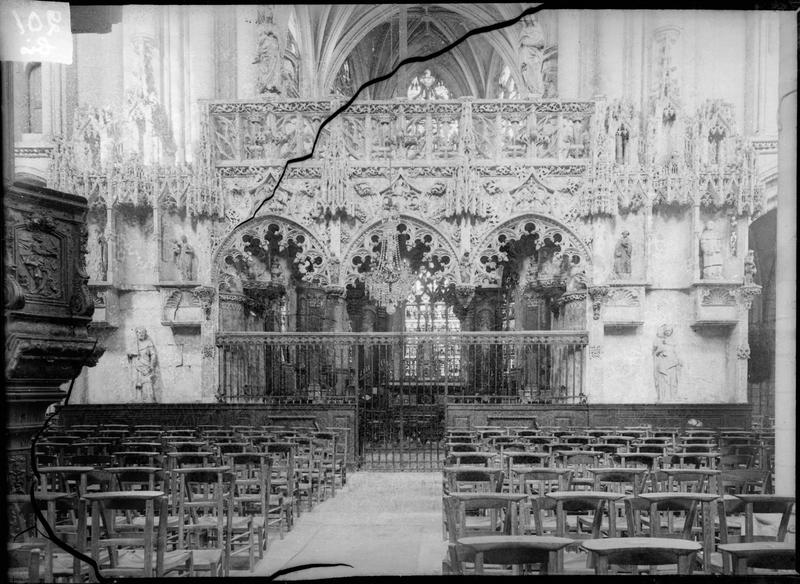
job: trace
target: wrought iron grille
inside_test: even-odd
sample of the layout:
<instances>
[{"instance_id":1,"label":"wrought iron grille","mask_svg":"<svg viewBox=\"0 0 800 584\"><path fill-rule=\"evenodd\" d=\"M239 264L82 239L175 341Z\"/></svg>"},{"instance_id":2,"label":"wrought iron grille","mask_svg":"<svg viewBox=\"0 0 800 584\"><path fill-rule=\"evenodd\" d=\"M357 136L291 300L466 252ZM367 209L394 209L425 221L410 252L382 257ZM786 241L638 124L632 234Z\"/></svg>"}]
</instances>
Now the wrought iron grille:
<instances>
[{"instance_id":1,"label":"wrought iron grille","mask_svg":"<svg viewBox=\"0 0 800 584\"><path fill-rule=\"evenodd\" d=\"M216 343L220 350L218 400L226 402L242 402L300 404L344 404L384 395L389 399L402 399L410 406L455 401L541 403L578 403L584 386L586 331L526 331L520 332L305 333L228 332L217 334Z\"/></svg>"}]
</instances>

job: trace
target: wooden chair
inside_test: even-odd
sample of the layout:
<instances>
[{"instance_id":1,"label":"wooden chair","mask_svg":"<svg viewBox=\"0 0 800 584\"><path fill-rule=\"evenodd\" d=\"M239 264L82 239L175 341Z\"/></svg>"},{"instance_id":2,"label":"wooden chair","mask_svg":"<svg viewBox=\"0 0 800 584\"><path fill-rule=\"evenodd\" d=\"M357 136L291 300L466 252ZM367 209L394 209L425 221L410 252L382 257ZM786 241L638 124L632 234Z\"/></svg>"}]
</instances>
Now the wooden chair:
<instances>
[{"instance_id":1,"label":"wooden chair","mask_svg":"<svg viewBox=\"0 0 800 584\"><path fill-rule=\"evenodd\" d=\"M39 547L31 547L20 544L14 544L8 543L6 559L7 564L6 573L7 581L11 584L27 584L45 582L44 576L41 571L44 555L42 551ZM54 581L51 576L48 581Z\"/></svg>"},{"instance_id":2,"label":"wooden chair","mask_svg":"<svg viewBox=\"0 0 800 584\"><path fill-rule=\"evenodd\" d=\"M461 493L443 497L443 506L448 544L448 551L443 563L443 574L464 574L464 562L474 562L474 553L470 553L458 546L458 539L467 536L484 536L517 535L519 528L519 504L527 498L523 494L487 493ZM494 563L487 557L486 563Z\"/></svg>"},{"instance_id":3,"label":"wooden chair","mask_svg":"<svg viewBox=\"0 0 800 584\"><path fill-rule=\"evenodd\" d=\"M761 544L781 544L785 543L795 501L794 497L771 495L743 495L739 496L726 496L718 500L719 547L722 557L714 556L713 563L713 571L728 574L745 574L757 568L782 570L795 569L794 556L785 551L782 546ZM757 524L763 525L761 531L773 532L756 534ZM771 521L763 515L771 515L775 519Z\"/></svg>"},{"instance_id":4,"label":"wooden chair","mask_svg":"<svg viewBox=\"0 0 800 584\"><path fill-rule=\"evenodd\" d=\"M610 566L615 565L624 566L627 571L632 569L639 573L638 566L648 566L647 571L654 576L656 566L675 564L678 575L687 575L692 573L692 567L695 555L701 549L701 545L694 541L657 538L634 537L587 540L581 543L581 547L590 553L594 562L594 570L596 575L608 575Z\"/></svg>"},{"instance_id":5,"label":"wooden chair","mask_svg":"<svg viewBox=\"0 0 800 584\"><path fill-rule=\"evenodd\" d=\"M293 529L295 512L300 516L301 511L295 485L296 483L295 456L297 445L292 442L272 442L263 444L264 452L270 455L272 459L272 469L271 486L272 492L269 504L270 508L280 504L283 510L283 515L287 531Z\"/></svg>"},{"instance_id":6,"label":"wooden chair","mask_svg":"<svg viewBox=\"0 0 800 584\"><path fill-rule=\"evenodd\" d=\"M178 548L190 550L195 571L207 572L212 577L228 576L230 568L230 559L232 548L231 534L233 483L233 476L228 467L215 467L178 469L174 472L179 476L178 515L181 519L178 534Z\"/></svg>"},{"instance_id":7,"label":"wooden chair","mask_svg":"<svg viewBox=\"0 0 800 584\"><path fill-rule=\"evenodd\" d=\"M543 536L517 535L504 535L500 536L471 536L459 538L457 542L457 555L465 557L473 557L475 575L485 575L484 565L487 563L505 566L511 565L514 569L513 575L529 575L536 573L543 575L557 572L557 552L573 542L569 539ZM538 565L538 569L534 570L533 565Z\"/></svg>"},{"instance_id":8,"label":"wooden chair","mask_svg":"<svg viewBox=\"0 0 800 584\"><path fill-rule=\"evenodd\" d=\"M168 502L162 491L134 491L116 492L91 493L84 496L81 503L89 503L91 523L90 555L100 568L100 575L105 578L127 577L158 578L174 572L193 576L192 555L182 550L166 551L166 522L162 522L156 529L154 522L156 505L161 516L167 515ZM145 518L143 530L116 531L118 512L131 512L143 514ZM82 551L86 528L85 512L80 514L80 535L78 541L78 551ZM90 578L94 581L94 571L89 571Z\"/></svg>"},{"instance_id":9,"label":"wooden chair","mask_svg":"<svg viewBox=\"0 0 800 584\"><path fill-rule=\"evenodd\" d=\"M272 459L267 453L237 453L227 456L227 462L234 475L234 490L233 501L235 514L232 523L232 530L234 534L242 533L247 527L247 519L251 523L257 539L259 559L263 558L268 546L268 533L270 527L277 527L281 539L283 539L283 523L282 498L277 499L275 506L270 505L272 472ZM252 553L249 558L249 568L252 573L255 564Z\"/></svg>"}]
</instances>

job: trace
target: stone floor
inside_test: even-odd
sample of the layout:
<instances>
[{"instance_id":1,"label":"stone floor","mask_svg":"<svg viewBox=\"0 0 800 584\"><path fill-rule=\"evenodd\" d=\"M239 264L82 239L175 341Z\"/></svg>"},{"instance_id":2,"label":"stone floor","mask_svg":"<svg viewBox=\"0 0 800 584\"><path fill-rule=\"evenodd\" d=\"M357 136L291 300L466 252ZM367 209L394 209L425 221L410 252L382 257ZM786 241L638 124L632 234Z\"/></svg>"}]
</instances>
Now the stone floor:
<instances>
[{"instance_id":1,"label":"stone floor","mask_svg":"<svg viewBox=\"0 0 800 584\"><path fill-rule=\"evenodd\" d=\"M381 473L359 472L348 475L348 483L344 489L310 511L304 511L292 530L281 540L277 534L272 534L268 553L256 565L253 572L232 570L230 576L268 576L281 569L305 563L346 563L353 567L317 568L283 576L280 580L292 580L356 576L441 574L441 564L447 548L442 536L441 473Z\"/></svg>"}]
</instances>

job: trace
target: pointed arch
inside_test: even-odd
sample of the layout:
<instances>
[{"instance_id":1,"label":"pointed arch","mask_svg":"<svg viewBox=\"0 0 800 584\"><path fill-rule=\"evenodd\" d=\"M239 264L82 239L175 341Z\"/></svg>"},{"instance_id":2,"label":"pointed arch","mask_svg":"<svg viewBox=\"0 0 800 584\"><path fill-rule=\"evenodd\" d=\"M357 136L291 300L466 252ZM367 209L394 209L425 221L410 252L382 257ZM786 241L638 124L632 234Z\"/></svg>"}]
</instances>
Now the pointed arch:
<instances>
[{"instance_id":1,"label":"pointed arch","mask_svg":"<svg viewBox=\"0 0 800 584\"><path fill-rule=\"evenodd\" d=\"M559 257L568 255L585 269L587 282L591 282L591 251L576 233L558 221L543 215L527 213L508 220L491 230L475 248L475 255L471 257L469 274L470 278L469 284L481 287L497 287L501 285L502 273L499 264L509 259L505 247L513 241L518 241L524 236L528 235L533 237L537 249L548 244L554 246Z\"/></svg>"},{"instance_id":2,"label":"pointed arch","mask_svg":"<svg viewBox=\"0 0 800 584\"><path fill-rule=\"evenodd\" d=\"M436 274L444 279L446 283L461 284L461 276L458 269L458 257L456 248L447 236L435 227L418 217L408 214L401 214L397 232L409 235L409 247L419 243L427 248L423 259L435 260L443 268ZM381 217L363 228L356 234L343 256L339 281L343 285L353 284L362 277L358 270L359 266L375 255L374 245L371 241L372 236L381 236L383 223L385 218Z\"/></svg>"},{"instance_id":3,"label":"pointed arch","mask_svg":"<svg viewBox=\"0 0 800 584\"><path fill-rule=\"evenodd\" d=\"M326 247L308 230L290 219L275 215L266 215L258 217L251 221L234 229L223 241L212 257L212 281L215 286L226 285L231 289L240 288L248 282L259 280L264 274L269 275L270 266L259 265L249 250L254 244L261 245L270 242L275 242L280 253L290 248L294 253L290 259L297 267L303 281L319 285L335 284L339 268L332 268L336 263L326 251Z\"/></svg>"}]
</instances>

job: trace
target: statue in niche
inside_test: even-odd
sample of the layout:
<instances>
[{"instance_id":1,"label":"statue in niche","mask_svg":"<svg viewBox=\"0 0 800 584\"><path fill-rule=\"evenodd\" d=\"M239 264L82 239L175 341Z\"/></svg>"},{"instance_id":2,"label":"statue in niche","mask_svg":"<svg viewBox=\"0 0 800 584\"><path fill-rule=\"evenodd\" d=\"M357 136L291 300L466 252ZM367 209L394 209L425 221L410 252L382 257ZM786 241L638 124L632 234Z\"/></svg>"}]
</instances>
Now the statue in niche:
<instances>
[{"instance_id":1,"label":"statue in niche","mask_svg":"<svg viewBox=\"0 0 800 584\"><path fill-rule=\"evenodd\" d=\"M375 331L374 330L376 319L376 313L375 309L371 306L365 305L363 309L362 318L361 328L361 332L366 332L370 333Z\"/></svg>"},{"instance_id":2,"label":"statue in niche","mask_svg":"<svg viewBox=\"0 0 800 584\"><path fill-rule=\"evenodd\" d=\"M620 126L616 132L615 137L615 160L617 164L625 164L627 157L627 153L629 137L629 132L625 126Z\"/></svg>"},{"instance_id":3,"label":"statue in niche","mask_svg":"<svg viewBox=\"0 0 800 584\"><path fill-rule=\"evenodd\" d=\"M98 281L107 281L108 267L108 244L104 234L100 232L97 240L99 255L99 268L97 277Z\"/></svg>"},{"instance_id":4,"label":"statue in niche","mask_svg":"<svg viewBox=\"0 0 800 584\"><path fill-rule=\"evenodd\" d=\"M477 330L480 331L489 331L493 330L492 322L493 318L492 310L488 309L484 309L478 313Z\"/></svg>"},{"instance_id":5,"label":"statue in niche","mask_svg":"<svg viewBox=\"0 0 800 584\"><path fill-rule=\"evenodd\" d=\"M584 268L577 262L570 262L570 264L566 280L566 292L574 292L586 289L586 273Z\"/></svg>"},{"instance_id":6,"label":"statue in niche","mask_svg":"<svg viewBox=\"0 0 800 584\"><path fill-rule=\"evenodd\" d=\"M653 347L654 361L654 379L658 402L673 400L676 396L680 371L683 365L677 354L672 338L673 328L662 324L657 330L657 340Z\"/></svg>"},{"instance_id":7,"label":"statue in niche","mask_svg":"<svg viewBox=\"0 0 800 584\"><path fill-rule=\"evenodd\" d=\"M535 16L525 20L520 39L521 68L522 78L530 97L541 97L544 93L543 67L545 40L544 31Z\"/></svg>"},{"instance_id":8,"label":"statue in niche","mask_svg":"<svg viewBox=\"0 0 800 584\"><path fill-rule=\"evenodd\" d=\"M716 229L713 221L708 221L705 225L700 237L700 250L702 262L702 279L721 279L723 275L722 246L722 238Z\"/></svg>"},{"instance_id":9,"label":"statue in niche","mask_svg":"<svg viewBox=\"0 0 800 584\"><path fill-rule=\"evenodd\" d=\"M755 278L757 271L754 256L754 250L748 250L747 254L744 261L744 285L755 285Z\"/></svg>"},{"instance_id":10,"label":"statue in niche","mask_svg":"<svg viewBox=\"0 0 800 584\"><path fill-rule=\"evenodd\" d=\"M149 338L148 333L145 327L138 327L135 329L136 341L136 353L128 353L128 359L133 362L134 370L134 385L138 400L145 403L156 403L155 388L157 377L157 367L158 363L156 351L153 341Z\"/></svg>"},{"instance_id":11,"label":"statue in niche","mask_svg":"<svg viewBox=\"0 0 800 584\"><path fill-rule=\"evenodd\" d=\"M283 268L279 258L276 256L272 258L270 266L270 275L272 283L277 283L281 284L285 283L285 280L283 272Z\"/></svg>"},{"instance_id":12,"label":"statue in niche","mask_svg":"<svg viewBox=\"0 0 800 584\"><path fill-rule=\"evenodd\" d=\"M631 275L631 267L632 243L629 238L630 232L626 230L622 232L621 237L617 243L615 249L614 254L613 273L616 278L624 280L629 279Z\"/></svg>"},{"instance_id":13,"label":"statue in niche","mask_svg":"<svg viewBox=\"0 0 800 584\"><path fill-rule=\"evenodd\" d=\"M256 23L259 27L259 33L257 51L253 64L258 65L258 77L256 81L256 88L259 94L270 93L279 94L282 71L282 60L280 52L280 41L273 31L273 16L271 7L260 7Z\"/></svg>"},{"instance_id":14,"label":"statue in niche","mask_svg":"<svg viewBox=\"0 0 800 584\"><path fill-rule=\"evenodd\" d=\"M175 265L178 278L183 281L192 281L193 277L193 266L195 253L193 248L188 242L187 236L183 235L180 240L172 239L172 251L173 261Z\"/></svg>"}]
</instances>

